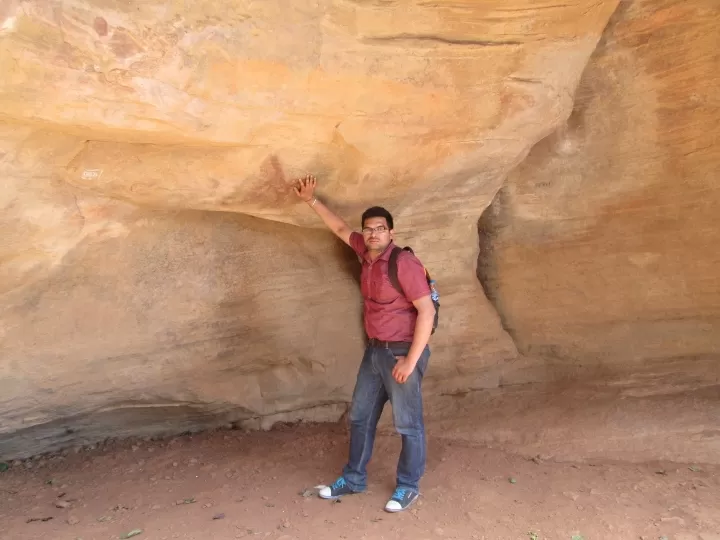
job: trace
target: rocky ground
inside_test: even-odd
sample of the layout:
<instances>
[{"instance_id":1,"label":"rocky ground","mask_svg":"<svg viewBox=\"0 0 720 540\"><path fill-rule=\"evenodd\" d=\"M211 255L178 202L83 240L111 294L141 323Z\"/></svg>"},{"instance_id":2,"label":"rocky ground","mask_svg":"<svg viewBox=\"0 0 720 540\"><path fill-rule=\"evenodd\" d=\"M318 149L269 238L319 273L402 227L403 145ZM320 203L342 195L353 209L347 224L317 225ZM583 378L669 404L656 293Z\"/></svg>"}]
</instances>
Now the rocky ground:
<instances>
[{"instance_id":1,"label":"rocky ground","mask_svg":"<svg viewBox=\"0 0 720 540\"><path fill-rule=\"evenodd\" d=\"M720 540L720 466L695 463L650 462L638 464L604 461L588 463L558 462L538 457L531 459L495 450L430 436L428 464L421 500L405 514L388 514L382 509L392 490L399 437L388 435L378 436L368 492L333 503L317 498L314 486L332 481L346 457L347 432L339 425L285 426L271 432L252 433L230 430L151 441L110 442L101 446L12 464L0 474L0 537L4 539L105 540L130 536L142 540L249 538L258 540L389 539L580 540L617 539Z\"/></svg>"}]
</instances>

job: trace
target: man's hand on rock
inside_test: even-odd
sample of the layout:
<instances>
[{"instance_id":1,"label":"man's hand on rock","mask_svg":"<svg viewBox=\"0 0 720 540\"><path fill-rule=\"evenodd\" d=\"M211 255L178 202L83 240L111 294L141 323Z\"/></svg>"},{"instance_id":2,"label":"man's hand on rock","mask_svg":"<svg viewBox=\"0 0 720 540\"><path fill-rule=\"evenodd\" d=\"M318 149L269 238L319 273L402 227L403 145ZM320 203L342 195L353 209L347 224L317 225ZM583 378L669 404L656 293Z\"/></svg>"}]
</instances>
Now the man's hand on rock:
<instances>
[{"instance_id":1,"label":"man's hand on rock","mask_svg":"<svg viewBox=\"0 0 720 540\"><path fill-rule=\"evenodd\" d=\"M314 192L316 185L316 178L312 175L308 174L305 178L301 178L296 181L296 184L293 189L298 197L299 197L306 202L310 202L314 197Z\"/></svg>"}]
</instances>

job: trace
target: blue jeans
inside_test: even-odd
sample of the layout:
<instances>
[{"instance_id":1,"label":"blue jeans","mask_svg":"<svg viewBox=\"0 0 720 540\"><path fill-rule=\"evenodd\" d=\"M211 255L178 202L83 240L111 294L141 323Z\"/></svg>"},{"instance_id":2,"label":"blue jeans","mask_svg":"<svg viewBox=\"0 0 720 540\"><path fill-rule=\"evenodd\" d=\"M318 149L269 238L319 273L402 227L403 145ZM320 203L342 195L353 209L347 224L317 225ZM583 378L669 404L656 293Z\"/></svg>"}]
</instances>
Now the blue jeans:
<instances>
[{"instance_id":1,"label":"blue jeans","mask_svg":"<svg viewBox=\"0 0 720 540\"><path fill-rule=\"evenodd\" d=\"M419 491L419 481L425 470L426 446L421 385L430 355L429 347L425 348L413 372L404 384L397 383L391 373L397 361L390 349L368 346L359 369L350 412L350 440L349 459L343 470L343 476L350 488L356 491L364 491L367 486L367 465L371 459L377 426L386 401L391 400L394 425L402 440L402 448L397 467L397 488L408 488Z\"/></svg>"}]
</instances>

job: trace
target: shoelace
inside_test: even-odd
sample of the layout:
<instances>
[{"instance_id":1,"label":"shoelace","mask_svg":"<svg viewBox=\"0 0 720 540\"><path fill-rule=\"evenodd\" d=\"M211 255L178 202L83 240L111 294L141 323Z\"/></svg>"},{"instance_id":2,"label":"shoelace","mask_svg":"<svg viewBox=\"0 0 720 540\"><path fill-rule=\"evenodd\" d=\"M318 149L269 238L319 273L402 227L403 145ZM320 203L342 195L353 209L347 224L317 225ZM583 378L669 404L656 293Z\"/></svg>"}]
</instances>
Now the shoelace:
<instances>
[{"instance_id":1,"label":"shoelace","mask_svg":"<svg viewBox=\"0 0 720 540\"><path fill-rule=\"evenodd\" d=\"M345 486L347 484L346 483L343 477L339 477L331 487L333 488L331 489L338 489Z\"/></svg>"},{"instance_id":2,"label":"shoelace","mask_svg":"<svg viewBox=\"0 0 720 540\"><path fill-rule=\"evenodd\" d=\"M406 491L406 490L402 488L399 488L395 490L393 497L395 499L401 500L405 497Z\"/></svg>"}]
</instances>

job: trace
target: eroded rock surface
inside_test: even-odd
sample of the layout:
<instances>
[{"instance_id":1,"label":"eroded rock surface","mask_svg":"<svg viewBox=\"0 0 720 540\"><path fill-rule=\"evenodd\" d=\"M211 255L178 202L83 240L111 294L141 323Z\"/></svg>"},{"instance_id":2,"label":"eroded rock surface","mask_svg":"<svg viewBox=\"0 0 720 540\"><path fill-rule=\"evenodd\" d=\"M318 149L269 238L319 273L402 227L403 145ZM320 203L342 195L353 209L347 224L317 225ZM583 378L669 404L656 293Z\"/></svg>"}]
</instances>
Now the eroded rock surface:
<instances>
[{"instance_id":1,"label":"eroded rock surface","mask_svg":"<svg viewBox=\"0 0 720 540\"><path fill-rule=\"evenodd\" d=\"M720 12L716 2L697 0L686 2L629 2L616 12L587 68L578 89L573 113L566 125L534 147L528 158L514 170L480 224L482 242L486 249L479 266L480 275L522 353L543 356L547 361L568 367L584 363L605 374L641 375L651 382L653 373L669 369L678 377L693 373L698 385L718 385L718 369L708 369L707 358L720 355L720 212L720 184L717 176L720 165L720 55Z\"/></svg>"},{"instance_id":2,"label":"eroded rock surface","mask_svg":"<svg viewBox=\"0 0 720 540\"><path fill-rule=\"evenodd\" d=\"M259 2L129 3L99 0L70 2L10 1L0 9L0 164L3 243L0 247L0 453L16 456L115 435L177 431L232 421L261 426L283 418L337 419L349 399L362 343L355 259L288 190L292 178L309 171L320 177L322 197L355 226L364 207L380 202L396 215L399 243L412 245L439 281L442 297L441 328L433 340L433 364L425 386L430 397L554 377L537 345L562 341L538 330L539 320L558 335L566 318L582 324L585 306L557 290L528 293L535 269L507 263L521 241L506 231L493 233L491 304L475 274L478 251L477 222L507 177L539 140L542 144L512 176L502 197L526 190L525 207L540 215L567 212L567 187L534 190L528 178L554 178L556 169L543 161L550 140L563 139L561 163L580 177L572 188L593 223L613 213L604 203L614 195L583 170L584 155L599 168L607 154L650 176L612 174L617 197L632 190L641 201L645 189L678 176L669 164L655 166L651 158L680 142L687 153L711 141L659 62L666 57L643 44L664 21L678 21L672 40L695 67L676 78L706 80L696 99L710 107L717 34L711 3L639 2L617 14L613 29L588 67L567 133L584 114L595 137L554 135L571 113L578 83L618 0L540 4L524 0L452 3L323 1ZM516 227L522 238L536 231L556 231L567 257L588 260L567 241L569 220L538 219ZM705 189L717 157L709 146L686 176ZM668 106L687 107L675 136L662 139L659 131ZM629 113L634 122L602 122L613 106ZM544 276L543 265L559 264L543 246L545 258L530 259ZM696 51L677 36L706 36ZM710 352L713 338L683 350ZM513 223L519 220L494 206L492 212ZM586 339L594 328L587 325L574 334ZM584 284L571 277L566 295ZM678 184L666 203L687 192ZM717 133L716 120L703 119L710 133ZM717 225L707 209L702 226ZM619 255L615 244L607 247L608 260ZM634 288L631 278L617 285Z\"/></svg>"}]
</instances>

